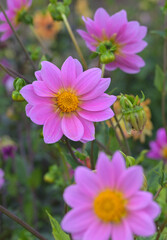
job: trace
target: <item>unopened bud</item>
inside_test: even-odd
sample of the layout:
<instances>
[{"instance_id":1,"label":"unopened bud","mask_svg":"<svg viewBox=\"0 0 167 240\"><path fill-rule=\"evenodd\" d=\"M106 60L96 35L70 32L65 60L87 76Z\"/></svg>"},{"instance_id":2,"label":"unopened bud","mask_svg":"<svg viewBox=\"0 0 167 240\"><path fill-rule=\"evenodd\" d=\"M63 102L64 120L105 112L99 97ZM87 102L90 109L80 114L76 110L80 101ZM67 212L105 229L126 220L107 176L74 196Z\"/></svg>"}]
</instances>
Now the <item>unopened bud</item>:
<instances>
[{"instance_id":1,"label":"unopened bud","mask_svg":"<svg viewBox=\"0 0 167 240\"><path fill-rule=\"evenodd\" d=\"M15 90L18 91L20 91L26 84L25 80L21 78L16 78L14 81L13 85Z\"/></svg>"},{"instance_id":2,"label":"unopened bud","mask_svg":"<svg viewBox=\"0 0 167 240\"><path fill-rule=\"evenodd\" d=\"M14 101L21 102L25 101L22 95L17 91L13 91L12 94L12 98Z\"/></svg>"},{"instance_id":3,"label":"unopened bud","mask_svg":"<svg viewBox=\"0 0 167 240\"><path fill-rule=\"evenodd\" d=\"M101 55L100 58L100 62L104 64L107 64L113 62L115 60L115 56L114 53L110 52L107 51L107 52Z\"/></svg>"}]
</instances>

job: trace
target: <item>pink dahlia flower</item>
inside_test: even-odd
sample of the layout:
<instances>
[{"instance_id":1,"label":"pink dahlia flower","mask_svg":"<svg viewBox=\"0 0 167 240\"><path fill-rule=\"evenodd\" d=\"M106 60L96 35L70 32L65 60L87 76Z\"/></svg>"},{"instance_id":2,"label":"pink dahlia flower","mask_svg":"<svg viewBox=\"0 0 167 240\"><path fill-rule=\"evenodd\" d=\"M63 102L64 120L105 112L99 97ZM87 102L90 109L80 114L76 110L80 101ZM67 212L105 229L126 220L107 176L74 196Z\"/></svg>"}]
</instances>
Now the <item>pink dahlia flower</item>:
<instances>
[{"instance_id":1,"label":"pink dahlia flower","mask_svg":"<svg viewBox=\"0 0 167 240\"><path fill-rule=\"evenodd\" d=\"M18 18L19 14L22 10L26 10L31 6L32 2L32 0L7 0L7 5L8 9L5 11L13 27L17 30L19 26ZM4 41L8 39L13 33L3 13L1 11L0 16L0 23L2 20L2 23L0 25L0 32L2 32L3 33L0 39L2 41Z\"/></svg>"},{"instance_id":2,"label":"pink dahlia flower","mask_svg":"<svg viewBox=\"0 0 167 240\"><path fill-rule=\"evenodd\" d=\"M120 153L116 151L111 162L104 153L100 153L96 166L96 173L85 167L78 167L75 172L75 182L77 183L66 188L64 194L64 201L73 209L67 213L61 223L63 229L67 232L71 233L74 240L110 240L108 239L117 240L133 240L133 234L146 237L154 234L156 230L154 220L160 213L160 208L157 203L154 202L152 194L148 192L140 191L143 184L143 169L139 166L134 166L126 169L125 161Z\"/></svg>"},{"instance_id":3,"label":"pink dahlia flower","mask_svg":"<svg viewBox=\"0 0 167 240\"><path fill-rule=\"evenodd\" d=\"M63 135L74 141L90 141L94 139L95 130L93 122L99 122L111 118L114 114L110 107L115 102L116 98L115 96L110 96L104 93L109 86L110 82L110 78L101 78L101 70L98 68L93 68L83 72L82 66L78 60L69 57L62 66L61 70L51 63L46 61L41 62L42 69L35 73L37 80L33 82L33 83L22 88L21 93L28 103L26 107L26 115L35 123L39 125L44 125L43 132L45 143L52 143L57 142Z\"/></svg>"},{"instance_id":4,"label":"pink dahlia flower","mask_svg":"<svg viewBox=\"0 0 167 240\"><path fill-rule=\"evenodd\" d=\"M157 132L156 136L156 140L155 141L151 141L150 144L150 150L147 154L148 157L154 159L160 160L164 160L165 163L167 163L167 134L165 128L160 128Z\"/></svg>"},{"instance_id":5,"label":"pink dahlia flower","mask_svg":"<svg viewBox=\"0 0 167 240\"><path fill-rule=\"evenodd\" d=\"M85 23L86 28L87 32L82 30L78 30L78 32L85 41L87 46L91 51L95 51L100 43L105 43L107 48L113 49L114 58L112 62L106 64L106 69L112 71L119 67L123 71L131 74L138 73L141 67L145 66L145 63L141 57L135 54L142 51L148 44L142 39L146 36L147 28L144 26L140 26L137 21L132 21L128 22L127 18L127 14L125 10L121 10L121 11L111 16L102 8L99 8L96 12L93 20L89 18L82 18Z\"/></svg>"},{"instance_id":6,"label":"pink dahlia flower","mask_svg":"<svg viewBox=\"0 0 167 240\"><path fill-rule=\"evenodd\" d=\"M4 179L4 173L2 169L0 169L0 190L4 184L5 180Z\"/></svg>"}]
</instances>

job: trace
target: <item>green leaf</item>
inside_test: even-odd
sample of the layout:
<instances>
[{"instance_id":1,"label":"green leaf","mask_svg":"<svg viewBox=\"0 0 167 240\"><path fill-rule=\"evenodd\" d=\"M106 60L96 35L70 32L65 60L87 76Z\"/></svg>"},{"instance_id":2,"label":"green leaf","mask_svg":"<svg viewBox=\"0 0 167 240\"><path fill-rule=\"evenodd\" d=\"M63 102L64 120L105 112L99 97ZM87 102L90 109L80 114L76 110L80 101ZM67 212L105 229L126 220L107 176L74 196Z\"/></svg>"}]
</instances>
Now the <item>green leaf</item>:
<instances>
[{"instance_id":1,"label":"green leaf","mask_svg":"<svg viewBox=\"0 0 167 240\"><path fill-rule=\"evenodd\" d=\"M151 33L159 36L165 38L166 36L166 31L153 30L152 32L151 30Z\"/></svg>"},{"instance_id":2,"label":"green leaf","mask_svg":"<svg viewBox=\"0 0 167 240\"><path fill-rule=\"evenodd\" d=\"M69 235L64 232L61 228L60 224L46 211L50 221L52 228L52 233L54 237L55 240L70 240L70 239Z\"/></svg>"},{"instance_id":3,"label":"green leaf","mask_svg":"<svg viewBox=\"0 0 167 240\"><path fill-rule=\"evenodd\" d=\"M165 75L164 77L164 72L162 70L159 65L156 65L155 75L154 82L155 87L161 92L162 92L163 88L163 82Z\"/></svg>"}]
</instances>

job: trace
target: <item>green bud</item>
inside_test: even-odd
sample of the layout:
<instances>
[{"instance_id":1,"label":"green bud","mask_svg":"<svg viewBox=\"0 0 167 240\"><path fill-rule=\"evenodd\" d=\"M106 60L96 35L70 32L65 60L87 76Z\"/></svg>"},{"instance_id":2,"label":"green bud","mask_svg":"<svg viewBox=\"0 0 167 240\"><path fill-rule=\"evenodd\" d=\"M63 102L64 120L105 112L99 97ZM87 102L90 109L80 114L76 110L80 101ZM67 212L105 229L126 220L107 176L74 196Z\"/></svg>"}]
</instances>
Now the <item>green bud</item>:
<instances>
[{"instance_id":1,"label":"green bud","mask_svg":"<svg viewBox=\"0 0 167 240\"><path fill-rule=\"evenodd\" d=\"M24 9L21 11L20 11L17 17L17 21L20 22L22 22L26 24L31 25L33 24L33 20L32 16L28 14L28 12Z\"/></svg>"},{"instance_id":2,"label":"green bud","mask_svg":"<svg viewBox=\"0 0 167 240\"><path fill-rule=\"evenodd\" d=\"M50 0L50 3L55 4L57 3L57 0Z\"/></svg>"},{"instance_id":3,"label":"green bud","mask_svg":"<svg viewBox=\"0 0 167 240\"><path fill-rule=\"evenodd\" d=\"M51 175L53 174L47 173L44 175L44 181L49 183L53 183L55 179L54 176Z\"/></svg>"},{"instance_id":4,"label":"green bud","mask_svg":"<svg viewBox=\"0 0 167 240\"><path fill-rule=\"evenodd\" d=\"M12 98L14 101L21 102L25 101L22 95L17 91L13 91L12 94Z\"/></svg>"},{"instance_id":5,"label":"green bud","mask_svg":"<svg viewBox=\"0 0 167 240\"><path fill-rule=\"evenodd\" d=\"M72 1L70 0L65 0L63 1L65 5L70 5Z\"/></svg>"},{"instance_id":6,"label":"green bud","mask_svg":"<svg viewBox=\"0 0 167 240\"><path fill-rule=\"evenodd\" d=\"M16 78L14 81L13 85L15 90L19 92L26 84L25 80L21 78Z\"/></svg>"},{"instance_id":7,"label":"green bud","mask_svg":"<svg viewBox=\"0 0 167 240\"><path fill-rule=\"evenodd\" d=\"M115 56L112 52L108 52L107 50L107 52L101 55L100 58L100 62L104 64L107 64L113 62L115 60Z\"/></svg>"}]
</instances>

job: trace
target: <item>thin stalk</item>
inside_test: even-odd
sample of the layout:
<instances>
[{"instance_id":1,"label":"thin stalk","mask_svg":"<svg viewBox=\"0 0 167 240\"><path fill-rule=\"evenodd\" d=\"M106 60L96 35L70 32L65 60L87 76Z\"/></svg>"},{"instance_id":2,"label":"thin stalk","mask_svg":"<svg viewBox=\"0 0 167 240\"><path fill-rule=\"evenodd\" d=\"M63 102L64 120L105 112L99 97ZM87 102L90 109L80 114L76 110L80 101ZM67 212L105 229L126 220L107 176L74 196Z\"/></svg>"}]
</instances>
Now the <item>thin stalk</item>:
<instances>
[{"instance_id":1,"label":"thin stalk","mask_svg":"<svg viewBox=\"0 0 167 240\"><path fill-rule=\"evenodd\" d=\"M20 225L31 233L36 237L41 240L46 240L42 235L26 223L20 219L15 215L9 211L1 205L0 206L0 212L1 212L7 216Z\"/></svg>"},{"instance_id":2,"label":"thin stalk","mask_svg":"<svg viewBox=\"0 0 167 240\"><path fill-rule=\"evenodd\" d=\"M162 186L161 186L155 195L153 199L154 200L156 200L160 193L163 188Z\"/></svg>"},{"instance_id":3,"label":"thin stalk","mask_svg":"<svg viewBox=\"0 0 167 240\"><path fill-rule=\"evenodd\" d=\"M161 226L159 230L157 235L156 240L159 240L161 235L161 234L166 226L167 224L167 218L165 221Z\"/></svg>"},{"instance_id":4,"label":"thin stalk","mask_svg":"<svg viewBox=\"0 0 167 240\"><path fill-rule=\"evenodd\" d=\"M113 123L111 119L109 119L109 121L112 127L115 131L115 133L116 137L121 149L122 149L123 152L124 150L124 149L120 139L116 131L116 128Z\"/></svg>"},{"instance_id":5,"label":"thin stalk","mask_svg":"<svg viewBox=\"0 0 167 240\"><path fill-rule=\"evenodd\" d=\"M17 76L13 73L11 72L9 72L11 71L0 63L0 68L9 75L14 78Z\"/></svg>"},{"instance_id":6,"label":"thin stalk","mask_svg":"<svg viewBox=\"0 0 167 240\"><path fill-rule=\"evenodd\" d=\"M77 157L76 157L74 152L73 151L68 139L69 138L65 138L65 141L68 149L72 157L75 161L77 164L78 165L84 165L82 163L78 161Z\"/></svg>"},{"instance_id":7,"label":"thin stalk","mask_svg":"<svg viewBox=\"0 0 167 240\"><path fill-rule=\"evenodd\" d=\"M91 164L91 169L94 170L95 169L94 156L94 141L92 141L91 144L91 152L90 156Z\"/></svg>"},{"instance_id":8,"label":"thin stalk","mask_svg":"<svg viewBox=\"0 0 167 240\"><path fill-rule=\"evenodd\" d=\"M162 116L163 124L166 129L167 132L167 124L165 110L166 94L166 78L167 70L166 72L167 62L167 38L165 37L164 41L163 56L163 66L164 78L163 83L162 98ZM166 27L167 23L167 17L165 14L164 21L164 29L166 29L167 25Z\"/></svg>"},{"instance_id":9,"label":"thin stalk","mask_svg":"<svg viewBox=\"0 0 167 240\"><path fill-rule=\"evenodd\" d=\"M101 71L102 69L102 73L101 77L103 78L105 70L105 64L102 64Z\"/></svg>"},{"instance_id":10,"label":"thin stalk","mask_svg":"<svg viewBox=\"0 0 167 240\"><path fill-rule=\"evenodd\" d=\"M87 64L84 58L80 48L74 35L71 28L69 23L65 14L62 14L62 17L65 25L71 38L73 43L80 58L85 70L88 68L87 65Z\"/></svg>"},{"instance_id":11,"label":"thin stalk","mask_svg":"<svg viewBox=\"0 0 167 240\"><path fill-rule=\"evenodd\" d=\"M36 70L36 68L33 62L24 46L24 45L20 39L18 35L10 21L5 11L2 6L2 4L0 4L0 8L4 15L8 23L16 38L21 47L25 54L27 58L30 62L32 66L34 71Z\"/></svg>"},{"instance_id":12,"label":"thin stalk","mask_svg":"<svg viewBox=\"0 0 167 240\"><path fill-rule=\"evenodd\" d=\"M99 147L100 148L104 150L107 154L112 156L113 154L111 150L110 150L98 140L96 138L95 141Z\"/></svg>"},{"instance_id":13,"label":"thin stalk","mask_svg":"<svg viewBox=\"0 0 167 240\"><path fill-rule=\"evenodd\" d=\"M128 141L125 136L121 126L117 118L116 114L115 113L114 117L117 123L117 124L122 136L126 146L127 154L130 155L131 155L131 152Z\"/></svg>"}]
</instances>

